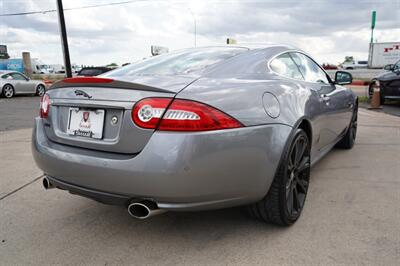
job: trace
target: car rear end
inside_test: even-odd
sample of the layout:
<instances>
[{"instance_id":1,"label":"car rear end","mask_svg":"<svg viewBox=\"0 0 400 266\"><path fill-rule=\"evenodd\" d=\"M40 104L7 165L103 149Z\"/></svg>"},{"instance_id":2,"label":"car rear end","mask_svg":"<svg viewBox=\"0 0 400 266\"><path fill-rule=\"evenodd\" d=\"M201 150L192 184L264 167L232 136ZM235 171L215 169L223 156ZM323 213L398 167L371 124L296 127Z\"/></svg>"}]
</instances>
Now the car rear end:
<instances>
[{"instance_id":1,"label":"car rear end","mask_svg":"<svg viewBox=\"0 0 400 266\"><path fill-rule=\"evenodd\" d=\"M197 76L142 76L133 81L127 81L123 78L97 77L67 79L54 85L42 99L40 114L35 120L35 127L33 131L33 153L36 163L55 187L68 190L73 193L89 197L108 204L127 205L134 200L147 200L155 203L160 208L172 210L198 210L218 208L240 205L256 201L264 196L271 182L281 153L267 152L271 142L275 142L276 148L282 150L285 142L278 138L283 135L279 129L271 126L245 127L241 122L220 110L195 100L180 99L179 93L199 78Z\"/></svg>"}]
</instances>

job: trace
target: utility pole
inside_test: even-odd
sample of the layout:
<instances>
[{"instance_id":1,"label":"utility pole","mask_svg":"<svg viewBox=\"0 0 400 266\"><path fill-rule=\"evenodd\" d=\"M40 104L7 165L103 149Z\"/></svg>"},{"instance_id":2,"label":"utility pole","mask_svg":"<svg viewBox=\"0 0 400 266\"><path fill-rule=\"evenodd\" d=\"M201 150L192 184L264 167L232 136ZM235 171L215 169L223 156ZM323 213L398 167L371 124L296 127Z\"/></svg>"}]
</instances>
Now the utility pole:
<instances>
[{"instance_id":1,"label":"utility pole","mask_svg":"<svg viewBox=\"0 0 400 266\"><path fill-rule=\"evenodd\" d=\"M69 51L68 44L66 28L65 24L64 11L62 3L62 0L57 0L57 7L59 22L62 45L62 46L66 76L68 77L72 77L72 73L71 66Z\"/></svg>"}]
</instances>

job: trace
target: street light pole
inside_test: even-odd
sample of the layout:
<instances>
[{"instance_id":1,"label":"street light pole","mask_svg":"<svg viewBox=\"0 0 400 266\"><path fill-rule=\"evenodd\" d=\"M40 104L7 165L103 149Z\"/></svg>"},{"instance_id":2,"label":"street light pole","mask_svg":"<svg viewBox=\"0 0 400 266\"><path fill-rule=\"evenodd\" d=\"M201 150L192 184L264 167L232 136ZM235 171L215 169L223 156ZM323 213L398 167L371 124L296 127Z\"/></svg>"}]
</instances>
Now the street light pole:
<instances>
[{"instance_id":1,"label":"street light pole","mask_svg":"<svg viewBox=\"0 0 400 266\"><path fill-rule=\"evenodd\" d=\"M64 62L66 74L67 77L72 77L72 73L71 66L69 51L68 44L66 28L65 24L64 11L62 3L62 0L57 0L57 7L59 22L61 39L62 43L62 48L63 52Z\"/></svg>"}]
</instances>

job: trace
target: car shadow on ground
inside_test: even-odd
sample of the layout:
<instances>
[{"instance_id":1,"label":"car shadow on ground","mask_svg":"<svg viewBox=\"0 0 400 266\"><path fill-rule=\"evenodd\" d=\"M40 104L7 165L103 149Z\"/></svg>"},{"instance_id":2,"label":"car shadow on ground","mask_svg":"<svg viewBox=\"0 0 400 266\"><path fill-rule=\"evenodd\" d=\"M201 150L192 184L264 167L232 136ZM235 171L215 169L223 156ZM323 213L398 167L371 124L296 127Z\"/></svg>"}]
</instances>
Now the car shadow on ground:
<instances>
[{"instance_id":1,"label":"car shadow on ground","mask_svg":"<svg viewBox=\"0 0 400 266\"><path fill-rule=\"evenodd\" d=\"M400 100L386 100L384 105L381 105L381 109L371 109L374 111L381 112L392 115L396 116L400 116ZM367 108L369 107L369 103L367 102L362 102L364 103L360 103L360 107Z\"/></svg>"}]
</instances>

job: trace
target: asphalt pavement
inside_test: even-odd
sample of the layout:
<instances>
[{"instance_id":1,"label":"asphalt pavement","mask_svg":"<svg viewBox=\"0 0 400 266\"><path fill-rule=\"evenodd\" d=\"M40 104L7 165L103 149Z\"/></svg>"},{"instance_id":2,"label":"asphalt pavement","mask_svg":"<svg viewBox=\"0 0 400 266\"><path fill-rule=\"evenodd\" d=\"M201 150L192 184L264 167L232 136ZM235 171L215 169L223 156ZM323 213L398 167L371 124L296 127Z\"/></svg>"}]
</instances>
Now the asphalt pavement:
<instances>
[{"instance_id":1,"label":"asphalt pavement","mask_svg":"<svg viewBox=\"0 0 400 266\"><path fill-rule=\"evenodd\" d=\"M7 115L3 115L4 101L0 102L0 125L7 129L0 132L0 265L102 264L165 265L188 264L217 265L223 264L250 265L256 264L269 265L285 264L310 265L364 264L371 265L398 265L400 260L400 165L399 161L400 147L400 118L382 113L359 109L359 128L356 144L352 150L333 150L312 169L310 186L305 208L301 217L295 225L286 228L265 224L254 220L243 214L240 208L204 212L182 213L169 212L146 220L136 220L130 217L124 208L106 205L56 189L45 191L41 184L41 171L35 166L30 153L31 123L28 118L36 115L38 98L30 99L16 98L8 102ZM14 110L20 104L27 112ZM36 108L29 111L29 103Z\"/></svg>"},{"instance_id":2,"label":"asphalt pavement","mask_svg":"<svg viewBox=\"0 0 400 266\"><path fill-rule=\"evenodd\" d=\"M0 98L0 117L1 115L0 131L20 129L23 128L32 128L33 124L34 117L38 116L39 113L40 97L31 97L17 96L11 99Z\"/></svg>"}]
</instances>

